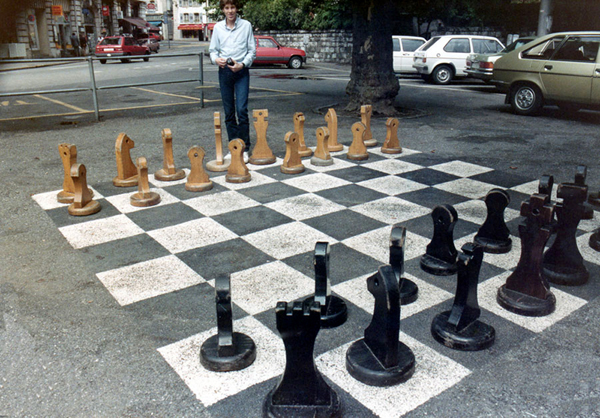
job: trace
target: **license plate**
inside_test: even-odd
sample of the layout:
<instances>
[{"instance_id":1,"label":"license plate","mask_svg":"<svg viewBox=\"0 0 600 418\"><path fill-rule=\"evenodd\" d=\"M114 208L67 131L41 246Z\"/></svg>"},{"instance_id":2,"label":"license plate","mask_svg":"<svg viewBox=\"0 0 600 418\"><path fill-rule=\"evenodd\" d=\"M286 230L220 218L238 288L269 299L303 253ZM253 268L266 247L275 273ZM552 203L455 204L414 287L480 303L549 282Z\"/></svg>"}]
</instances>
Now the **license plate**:
<instances>
[{"instance_id":1,"label":"license plate","mask_svg":"<svg viewBox=\"0 0 600 418\"><path fill-rule=\"evenodd\" d=\"M479 64L478 62L474 62L476 63L472 63L472 68L477 69L478 69L480 65Z\"/></svg>"},{"instance_id":2,"label":"license plate","mask_svg":"<svg viewBox=\"0 0 600 418\"><path fill-rule=\"evenodd\" d=\"M114 51L114 48L105 48L104 51Z\"/></svg>"}]
</instances>

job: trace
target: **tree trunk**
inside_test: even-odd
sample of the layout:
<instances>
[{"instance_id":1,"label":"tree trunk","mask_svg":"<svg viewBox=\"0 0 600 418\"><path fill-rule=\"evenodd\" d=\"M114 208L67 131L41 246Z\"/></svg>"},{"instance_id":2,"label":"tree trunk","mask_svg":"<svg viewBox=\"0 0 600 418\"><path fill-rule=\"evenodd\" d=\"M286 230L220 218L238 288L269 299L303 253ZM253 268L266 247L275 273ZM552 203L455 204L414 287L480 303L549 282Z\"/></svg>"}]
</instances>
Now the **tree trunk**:
<instances>
[{"instance_id":1,"label":"tree trunk","mask_svg":"<svg viewBox=\"0 0 600 418\"><path fill-rule=\"evenodd\" d=\"M393 69L392 36L392 28L390 18L392 14L394 2L390 0L353 0L353 47L351 77L345 91L351 98L346 110L351 111L358 111L362 105L371 104L374 113L392 116L397 113L394 107L394 102L400 88L399 83L395 76Z\"/></svg>"}]
</instances>

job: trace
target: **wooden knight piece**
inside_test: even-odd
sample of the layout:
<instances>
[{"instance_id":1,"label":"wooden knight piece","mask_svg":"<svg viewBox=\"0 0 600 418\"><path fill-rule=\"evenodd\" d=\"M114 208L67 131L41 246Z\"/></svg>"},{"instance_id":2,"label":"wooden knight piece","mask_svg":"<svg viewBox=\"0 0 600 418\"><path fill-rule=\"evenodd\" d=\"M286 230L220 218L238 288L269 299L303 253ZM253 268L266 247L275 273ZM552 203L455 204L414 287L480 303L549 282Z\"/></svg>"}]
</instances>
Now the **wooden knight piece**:
<instances>
[{"instance_id":1,"label":"wooden knight piece","mask_svg":"<svg viewBox=\"0 0 600 418\"><path fill-rule=\"evenodd\" d=\"M282 164L280 167L280 171L285 174L297 174L302 173L305 169L299 154L299 135L295 132L288 132L286 135L284 140L286 145L286 153Z\"/></svg>"},{"instance_id":2,"label":"wooden knight piece","mask_svg":"<svg viewBox=\"0 0 600 418\"><path fill-rule=\"evenodd\" d=\"M186 176L184 170L180 169L176 169L174 162L172 138L172 133L170 129L163 129L161 133L163 145L163 168L158 170L154 175L157 180L164 181L173 181L182 179Z\"/></svg>"},{"instance_id":3,"label":"wooden knight piece","mask_svg":"<svg viewBox=\"0 0 600 418\"><path fill-rule=\"evenodd\" d=\"M391 154L397 154L402 153L402 148L400 145L397 133L398 131L399 123L398 119L394 118L388 118L386 122L386 130L387 128L386 138L382 147L381 150L382 153Z\"/></svg>"},{"instance_id":4,"label":"wooden knight piece","mask_svg":"<svg viewBox=\"0 0 600 418\"><path fill-rule=\"evenodd\" d=\"M146 207L155 205L161 202L161 198L158 193L150 191L148 176L148 167L146 157L140 157L137 159L138 181L138 192L131 195L130 200L131 205L138 207Z\"/></svg>"},{"instance_id":5,"label":"wooden knight piece","mask_svg":"<svg viewBox=\"0 0 600 418\"><path fill-rule=\"evenodd\" d=\"M125 133L120 133L117 139L115 147L117 167L117 176L112 180L115 187L132 187L138 185L138 174L137 169L132 160L130 154L130 150L135 147L134 141L129 138Z\"/></svg>"},{"instance_id":6,"label":"wooden knight piece","mask_svg":"<svg viewBox=\"0 0 600 418\"><path fill-rule=\"evenodd\" d=\"M257 136L256 144L253 149L252 155L249 159L249 163L257 165L265 165L274 163L276 159L267 142L267 135L268 120L267 122L268 113L267 109L253 110L253 116L255 120L253 124L255 128Z\"/></svg>"},{"instance_id":7,"label":"wooden knight piece","mask_svg":"<svg viewBox=\"0 0 600 418\"><path fill-rule=\"evenodd\" d=\"M203 167L203 163L205 155L205 152L203 148L198 146L192 146L188 152L188 156L190 160L191 170L189 174L185 185L185 189L192 192L206 191L213 188L213 184Z\"/></svg>"},{"instance_id":8,"label":"wooden knight piece","mask_svg":"<svg viewBox=\"0 0 600 418\"><path fill-rule=\"evenodd\" d=\"M377 140L373 138L371 127L372 105L361 105L361 121L365 126L364 141L365 147L373 147L377 145Z\"/></svg>"},{"instance_id":9,"label":"wooden knight piece","mask_svg":"<svg viewBox=\"0 0 600 418\"><path fill-rule=\"evenodd\" d=\"M311 159L311 164L318 166L326 166L331 165L334 163L332 158L329 152L328 145L330 134L328 128L324 127L319 127L316 131L317 141L317 145L313 156Z\"/></svg>"},{"instance_id":10,"label":"wooden knight piece","mask_svg":"<svg viewBox=\"0 0 600 418\"><path fill-rule=\"evenodd\" d=\"M214 112L214 126L216 146L216 160L209 161L206 165L207 170L211 171L218 172L226 171L229 166L229 161L224 161L223 150L223 146L221 122L220 112Z\"/></svg>"},{"instance_id":11,"label":"wooden knight piece","mask_svg":"<svg viewBox=\"0 0 600 418\"><path fill-rule=\"evenodd\" d=\"M299 138L299 147L298 152L301 157L308 157L312 155L313 151L305 145L304 130L305 115L301 112L296 112L294 115L294 132L298 134Z\"/></svg>"},{"instance_id":12,"label":"wooden knight piece","mask_svg":"<svg viewBox=\"0 0 600 418\"><path fill-rule=\"evenodd\" d=\"M337 115L334 109L330 108L325 116L325 121L327 124L327 128L329 132L328 151L332 152L343 151L343 145L338 143L338 122Z\"/></svg>"},{"instance_id":13,"label":"wooden knight piece","mask_svg":"<svg viewBox=\"0 0 600 418\"><path fill-rule=\"evenodd\" d=\"M352 130L353 140L348 150L347 158L351 160L364 160L368 159L368 154L366 146L364 142L364 135L366 131L365 125L361 122L357 122L352 125Z\"/></svg>"},{"instance_id":14,"label":"wooden knight piece","mask_svg":"<svg viewBox=\"0 0 600 418\"><path fill-rule=\"evenodd\" d=\"M92 194L87 186L86 167L82 164L73 164L70 170L70 174L72 178L74 186L74 194L73 203L68 208L68 214L75 216L85 216L97 213L102 209L99 202L92 200Z\"/></svg>"},{"instance_id":15,"label":"wooden knight piece","mask_svg":"<svg viewBox=\"0 0 600 418\"><path fill-rule=\"evenodd\" d=\"M71 167L77 163L77 149L75 145L63 143L58 145L59 152L63 165L64 170L63 189L57 195L57 201L60 203L73 203L75 190L73 180L71 176ZM90 188L90 193L93 197L93 193Z\"/></svg>"},{"instance_id":16,"label":"wooden knight piece","mask_svg":"<svg viewBox=\"0 0 600 418\"><path fill-rule=\"evenodd\" d=\"M236 139L229 142L228 148L231 155L231 161L226 176L226 181L232 183L241 183L248 182L252 179L248 169L243 160L243 153L245 149L245 144L243 140L239 139Z\"/></svg>"}]
</instances>

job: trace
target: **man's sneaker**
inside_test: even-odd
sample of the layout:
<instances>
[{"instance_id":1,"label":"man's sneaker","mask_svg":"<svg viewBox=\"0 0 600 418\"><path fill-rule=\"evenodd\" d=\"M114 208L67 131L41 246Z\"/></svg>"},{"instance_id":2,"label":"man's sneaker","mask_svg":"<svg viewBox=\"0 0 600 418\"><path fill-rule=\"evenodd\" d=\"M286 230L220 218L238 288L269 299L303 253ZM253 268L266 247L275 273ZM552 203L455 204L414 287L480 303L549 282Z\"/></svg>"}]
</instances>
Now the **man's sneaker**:
<instances>
[{"instance_id":1,"label":"man's sneaker","mask_svg":"<svg viewBox=\"0 0 600 418\"><path fill-rule=\"evenodd\" d=\"M249 160L249 156L247 151L246 151L243 153L243 157L244 163L248 163Z\"/></svg>"}]
</instances>

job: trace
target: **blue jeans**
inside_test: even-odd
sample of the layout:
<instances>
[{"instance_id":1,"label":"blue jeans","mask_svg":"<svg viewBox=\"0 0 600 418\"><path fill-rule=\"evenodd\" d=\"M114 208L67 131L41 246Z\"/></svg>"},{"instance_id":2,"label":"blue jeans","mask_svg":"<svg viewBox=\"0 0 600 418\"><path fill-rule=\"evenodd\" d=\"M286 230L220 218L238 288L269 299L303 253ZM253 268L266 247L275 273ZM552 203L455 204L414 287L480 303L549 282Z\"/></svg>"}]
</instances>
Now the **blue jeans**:
<instances>
[{"instance_id":1,"label":"blue jeans","mask_svg":"<svg viewBox=\"0 0 600 418\"><path fill-rule=\"evenodd\" d=\"M248 107L249 85L250 76L248 68L244 68L240 71L236 73L232 72L229 68L219 68L219 82L222 100L225 113L225 122L229 141L239 138L243 140L245 144L246 152L250 148L249 125Z\"/></svg>"}]
</instances>

